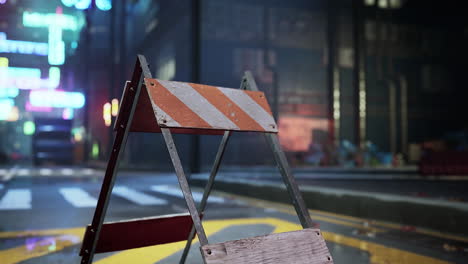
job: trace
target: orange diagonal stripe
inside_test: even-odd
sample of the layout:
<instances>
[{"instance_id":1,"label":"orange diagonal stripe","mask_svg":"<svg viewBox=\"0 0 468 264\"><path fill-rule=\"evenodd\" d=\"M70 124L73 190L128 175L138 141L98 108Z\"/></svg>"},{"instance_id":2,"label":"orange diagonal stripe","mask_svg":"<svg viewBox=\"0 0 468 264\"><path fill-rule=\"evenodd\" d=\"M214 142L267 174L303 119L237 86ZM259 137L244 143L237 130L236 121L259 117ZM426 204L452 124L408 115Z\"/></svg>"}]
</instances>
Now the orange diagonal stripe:
<instances>
[{"instance_id":1,"label":"orange diagonal stripe","mask_svg":"<svg viewBox=\"0 0 468 264\"><path fill-rule=\"evenodd\" d=\"M263 92L255 91L246 91L247 96L248 95L269 114L272 115L272 113L269 105L265 97L265 95Z\"/></svg>"},{"instance_id":2,"label":"orange diagonal stripe","mask_svg":"<svg viewBox=\"0 0 468 264\"><path fill-rule=\"evenodd\" d=\"M240 128L240 130L264 131L264 128L260 125L252 118L233 102L216 87L198 84L189 83L190 85L213 105L228 118Z\"/></svg>"},{"instance_id":3,"label":"orange diagonal stripe","mask_svg":"<svg viewBox=\"0 0 468 264\"><path fill-rule=\"evenodd\" d=\"M208 128L212 128L209 124L202 119L179 99L170 92L161 84L156 80L150 80L150 82L154 82L154 86L150 85L148 88L151 97L158 106L172 118L182 126L180 127Z\"/></svg>"}]
</instances>

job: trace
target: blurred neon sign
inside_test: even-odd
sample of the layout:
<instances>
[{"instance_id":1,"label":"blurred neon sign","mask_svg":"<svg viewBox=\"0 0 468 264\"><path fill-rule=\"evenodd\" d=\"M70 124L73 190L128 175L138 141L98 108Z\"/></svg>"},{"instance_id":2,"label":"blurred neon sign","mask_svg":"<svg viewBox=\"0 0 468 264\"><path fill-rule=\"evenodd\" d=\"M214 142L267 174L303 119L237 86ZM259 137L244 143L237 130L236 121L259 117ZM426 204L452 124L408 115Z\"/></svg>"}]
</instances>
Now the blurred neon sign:
<instances>
[{"instance_id":1,"label":"blurred neon sign","mask_svg":"<svg viewBox=\"0 0 468 264\"><path fill-rule=\"evenodd\" d=\"M39 107L67 108L82 108L85 103L85 98L83 94L79 92L72 92L52 90L34 90L30 92L29 100L32 106Z\"/></svg>"},{"instance_id":2,"label":"blurred neon sign","mask_svg":"<svg viewBox=\"0 0 468 264\"><path fill-rule=\"evenodd\" d=\"M9 53L30 54L43 56L47 56L49 52L49 45L46 43L26 41L12 40L7 39L6 33L0 31L0 53Z\"/></svg>"},{"instance_id":3,"label":"blurred neon sign","mask_svg":"<svg viewBox=\"0 0 468 264\"><path fill-rule=\"evenodd\" d=\"M68 30L77 31L81 28L81 24L78 18L74 16L70 15L53 13L47 13L27 12L23 12L23 24L25 27L42 28L57 25L63 30Z\"/></svg>"},{"instance_id":4,"label":"blurred neon sign","mask_svg":"<svg viewBox=\"0 0 468 264\"><path fill-rule=\"evenodd\" d=\"M49 34L48 39L49 43L49 47L48 54L49 52L48 60L49 64L54 65L63 65L65 61L65 44L63 40L62 39L62 30L61 26L55 25L50 25L49 28Z\"/></svg>"},{"instance_id":5,"label":"blurred neon sign","mask_svg":"<svg viewBox=\"0 0 468 264\"><path fill-rule=\"evenodd\" d=\"M46 27L49 31L48 40L48 60L49 64L54 65L63 65L65 61L65 44L62 38L62 34L63 30L68 30L77 31L81 28L82 24L78 18L74 16L64 14L52 13L45 13L27 12L23 12L23 24L25 27L42 28Z\"/></svg>"},{"instance_id":6,"label":"blurred neon sign","mask_svg":"<svg viewBox=\"0 0 468 264\"><path fill-rule=\"evenodd\" d=\"M46 79L41 79L41 70L36 68L28 68L12 67L8 67L8 58L0 58L0 90L7 89L30 89L47 88L52 89L57 88L60 82L61 75L60 68L56 67L49 67L49 77Z\"/></svg>"}]
</instances>

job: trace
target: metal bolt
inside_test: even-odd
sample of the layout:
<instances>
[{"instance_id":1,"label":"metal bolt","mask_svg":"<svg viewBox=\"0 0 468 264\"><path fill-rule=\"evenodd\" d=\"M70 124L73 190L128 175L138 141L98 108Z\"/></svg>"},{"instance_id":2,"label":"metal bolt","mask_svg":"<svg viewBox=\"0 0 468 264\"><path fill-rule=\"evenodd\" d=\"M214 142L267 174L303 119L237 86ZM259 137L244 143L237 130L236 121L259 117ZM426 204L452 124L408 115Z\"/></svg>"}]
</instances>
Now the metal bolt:
<instances>
[{"instance_id":1,"label":"metal bolt","mask_svg":"<svg viewBox=\"0 0 468 264\"><path fill-rule=\"evenodd\" d=\"M93 233L96 231L93 229L89 230Z\"/></svg>"},{"instance_id":2,"label":"metal bolt","mask_svg":"<svg viewBox=\"0 0 468 264\"><path fill-rule=\"evenodd\" d=\"M125 128L124 127L123 123L122 125L120 125L121 128Z\"/></svg>"}]
</instances>

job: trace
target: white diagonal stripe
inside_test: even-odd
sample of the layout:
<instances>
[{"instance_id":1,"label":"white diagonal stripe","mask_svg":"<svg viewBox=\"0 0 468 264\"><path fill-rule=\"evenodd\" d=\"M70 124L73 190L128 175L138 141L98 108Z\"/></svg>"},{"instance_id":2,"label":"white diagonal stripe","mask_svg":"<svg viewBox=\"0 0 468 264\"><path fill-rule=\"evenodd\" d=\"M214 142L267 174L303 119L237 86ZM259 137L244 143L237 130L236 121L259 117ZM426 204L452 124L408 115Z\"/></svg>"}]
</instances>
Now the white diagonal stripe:
<instances>
[{"instance_id":1,"label":"white diagonal stripe","mask_svg":"<svg viewBox=\"0 0 468 264\"><path fill-rule=\"evenodd\" d=\"M126 199L139 205L162 205L167 204L167 201L163 199L160 199L132 189L124 186L116 186L113 190L113 194L125 199Z\"/></svg>"},{"instance_id":2,"label":"white diagonal stripe","mask_svg":"<svg viewBox=\"0 0 468 264\"><path fill-rule=\"evenodd\" d=\"M91 196L85 191L79 188L71 187L73 188L60 188L59 191L64 198L75 207L81 208L84 207L95 207L97 203L97 199Z\"/></svg>"},{"instance_id":3,"label":"white diagonal stripe","mask_svg":"<svg viewBox=\"0 0 468 264\"><path fill-rule=\"evenodd\" d=\"M12 210L27 209L31 209L31 191L28 189L10 189L12 190L8 190L4 196L0 201L0 210Z\"/></svg>"},{"instance_id":4,"label":"white diagonal stripe","mask_svg":"<svg viewBox=\"0 0 468 264\"><path fill-rule=\"evenodd\" d=\"M154 105L152 100L153 110L154 111L155 111L158 121L158 123L164 122L162 120L165 120L164 124L167 126L172 127L181 127L181 125L169 115L164 111L156 104L155 103Z\"/></svg>"},{"instance_id":5,"label":"white diagonal stripe","mask_svg":"<svg viewBox=\"0 0 468 264\"><path fill-rule=\"evenodd\" d=\"M214 128L222 128L226 129L235 130L239 129L236 125L214 106L204 97L200 94L192 87L185 83L180 83L165 81L158 80L165 88L185 104L189 108L194 112L202 119Z\"/></svg>"},{"instance_id":6,"label":"white diagonal stripe","mask_svg":"<svg viewBox=\"0 0 468 264\"><path fill-rule=\"evenodd\" d=\"M271 114L267 112L248 95L245 92L238 90L226 88L219 88L220 91L236 104L246 113L267 131L277 131L275 122Z\"/></svg>"},{"instance_id":7,"label":"white diagonal stripe","mask_svg":"<svg viewBox=\"0 0 468 264\"><path fill-rule=\"evenodd\" d=\"M165 185L153 185L152 187L151 185L151 190L162 193L168 195L183 198L183 194L181 190L178 187ZM216 196L209 196L208 200L209 202L218 203L223 203L224 199L220 197ZM192 195L194 199L196 202L200 202L202 200L203 194L200 192L192 191Z\"/></svg>"}]
</instances>

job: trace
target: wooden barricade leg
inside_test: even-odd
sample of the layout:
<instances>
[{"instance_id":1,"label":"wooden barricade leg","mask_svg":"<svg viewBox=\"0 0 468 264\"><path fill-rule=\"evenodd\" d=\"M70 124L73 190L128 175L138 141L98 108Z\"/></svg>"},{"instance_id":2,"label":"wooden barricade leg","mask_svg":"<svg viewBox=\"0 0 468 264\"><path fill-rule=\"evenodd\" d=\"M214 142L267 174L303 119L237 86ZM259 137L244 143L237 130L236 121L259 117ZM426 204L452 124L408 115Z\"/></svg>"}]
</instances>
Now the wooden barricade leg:
<instances>
[{"instance_id":1,"label":"wooden barricade leg","mask_svg":"<svg viewBox=\"0 0 468 264\"><path fill-rule=\"evenodd\" d=\"M300 221L303 228L313 228L313 223L311 218L294 177L293 177L285 155L280 146L277 134L269 133L265 133L265 136L269 145L272 150L277 164L288 192L293 204ZM258 88L254 79L250 72L246 72L245 76L243 81L246 82L247 89L253 91L258 91Z\"/></svg>"},{"instance_id":2,"label":"wooden barricade leg","mask_svg":"<svg viewBox=\"0 0 468 264\"><path fill-rule=\"evenodd\" d=\"M109 199L114 185L116 173L116 169L119 163L119 157L124 150L132 122L138 100L142 87L142 77L151 77L145 57L141 55L138 55L131 82L126 84L126 88L129 96L126 98L126 102L122 102L119 121L116 127L116 133L110 158L108 162L97 205L90 228L83 242L81 264L90 264L92 262L103 223L108 206Z\"/></svg>"},{"instance_id":3,"label":"wooden barricade leg","mask_svg":"<svg viewBox=\"0 0 468 264\"><path fill-rule=\"evenodd\" d=\"M192 218L195 229L201 245L207 245L208 243L207 237L204 229L201 222L199 213L197 209L189 186L175 145L173 139L170 129L161 127L161 130L173 164L178 180L181 189L188 208L190 214Z\"/></svg>"},{"instance_id":4,"label":"wooden barricade leg","mask_svg":"<svg viewBox=\"0 0 468 264\"><path fill-rule=\"evenodd\" d=\"M199 207L199 213L203 214L207 204L207 201L211 192L214 182L215 178L217 174L228 142L232 132L230 131L225 131L217 152L213 166L206 185L204 191ZM190 250L193 239L195 235L195 230L193 226L192 229L187 240L183 253L180 260L179 264L184 264ZM247 88L246 83L242 80L240 87L241 90L245 90Z\"/></svg>"},{"instance_id":5,"label":"wooden barricade leg","mask_svg":"<svg viewBox=\"0 0 468 264\"><path fill-rule=\"evenodd\" d=\"M204 190L203 196L200 203L199 207L199 211L202 215L206 207L207 201L211 192L214 182L217 173L228 141L232 132L230 131L226 131L223 137L218 150L209 178ZM185 248L182 255L179 263L181 264L185 263L187 257L195 234L195 230L193 226L192 229L187 240Z\"/></svg>"}]
</instances>

